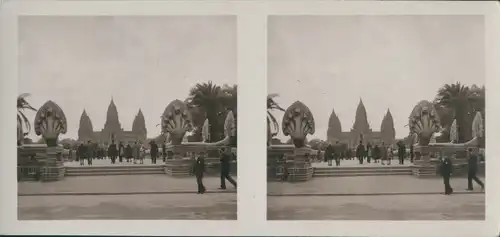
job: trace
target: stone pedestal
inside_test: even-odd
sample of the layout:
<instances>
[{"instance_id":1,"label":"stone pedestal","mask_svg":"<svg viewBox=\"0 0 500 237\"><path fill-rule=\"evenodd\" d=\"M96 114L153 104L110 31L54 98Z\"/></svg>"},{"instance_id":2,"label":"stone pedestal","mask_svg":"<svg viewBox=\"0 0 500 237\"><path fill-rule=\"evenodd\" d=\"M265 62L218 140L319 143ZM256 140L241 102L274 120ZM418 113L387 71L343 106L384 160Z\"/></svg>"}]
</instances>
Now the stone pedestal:
<instances>
[{"instance_id":1,"label":"stone pedestal","mask_svg":"<svg viewBox=\"0 0 500 237\"><path fill-rule=\"evenodd\" d=\"M289 155L293 154L293 150L295 149L293 145L272 145L267 148L267 179L270 181L276 181L281 180L283 175L284 169L286 162L285 157Z\"/></svg>"},{"instance_id":2,"label":"stone pedestal","mask_svg":"<svg viewBox=\"0 0 500 237\"><path fill-rule=\"evenodd\" d=\"M313 178L313 168L311 165L311 156L314 151L309 148L295 148L294 146L286 145L280 145L278 146L270 146L268 149L268 180L277 180L294 182L307 181Z\"/></svg>"},{"instance_id":3,"label":"stone pedestal","mask_svg":"<svg viewBox=\"0 0 500 237\"><path fill-rule=\"evenodd\" d=\"M41 177L41 181L56 181L60 180L64 178L65 170L64 164L62 158L63 147L47 147L46 150L45 157L43 157L43 154L37 157L41 166L40 169Z\"/></svg>"},{"instance_id":4,"label":"stone pedestal","mask_svg":"<svg viewBox=\"0 0 500 237\"><path fill-rule=\"evenodd\" d=\"M293 153L287 157L288 180L292 182L308 181L308 180L312 179L313 175L313 168L311 165L311 156L314 151L309 148L295 148Z\"/></svg>"}]
</instances>

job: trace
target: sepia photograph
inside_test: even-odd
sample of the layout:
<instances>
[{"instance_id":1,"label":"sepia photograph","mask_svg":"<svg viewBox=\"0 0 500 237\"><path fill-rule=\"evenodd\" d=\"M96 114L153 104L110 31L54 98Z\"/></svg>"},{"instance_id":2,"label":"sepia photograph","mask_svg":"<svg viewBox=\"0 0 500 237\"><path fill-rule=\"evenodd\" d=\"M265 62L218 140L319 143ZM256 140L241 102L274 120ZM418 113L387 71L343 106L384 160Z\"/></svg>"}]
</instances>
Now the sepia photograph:
<instances>
[{"instance_id":1,"label":"sepia photograph","mask_svg":"<svg viewBox=\"0 0 500 237\"><path fill-rule=\"evenodd\" d=\"M485 89L485 34L484 17L475 15L371 15L326 16L268 16L267 117L267 220L485 220Z\"/></svg>"},{"instance_id":2,"label":"sepia photograph","mask_svg":"<svg viewBox=\"0 0 500 237\"><path fill-rule=\"evenodd\" d=\"M236 16L18 16L17 170L18 208L18 220L117 220L160 219L183 220L237 220L237 20Z\"/></svg>"}]
</instances>

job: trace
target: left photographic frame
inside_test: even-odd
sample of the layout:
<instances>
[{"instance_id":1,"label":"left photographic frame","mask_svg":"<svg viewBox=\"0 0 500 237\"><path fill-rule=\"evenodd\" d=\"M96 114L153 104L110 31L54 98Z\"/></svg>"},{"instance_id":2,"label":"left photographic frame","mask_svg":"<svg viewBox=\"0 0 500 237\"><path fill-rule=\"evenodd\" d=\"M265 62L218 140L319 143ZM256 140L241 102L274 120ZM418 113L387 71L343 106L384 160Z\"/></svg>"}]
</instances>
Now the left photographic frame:
<instances>
[{"instance_id":1,"label":"left photographic frame","mask_svg":"<svg viewBox=\"0 0 500 237\"><path fill-rule=\"evenodd\" d=\"M236 129L237 107L237 17L231 15L193 16L31 16L18 16L18 67L17 128L18 220L223 220L237 220L236 172L237 164Z\"/></svg>"}]
</instances>

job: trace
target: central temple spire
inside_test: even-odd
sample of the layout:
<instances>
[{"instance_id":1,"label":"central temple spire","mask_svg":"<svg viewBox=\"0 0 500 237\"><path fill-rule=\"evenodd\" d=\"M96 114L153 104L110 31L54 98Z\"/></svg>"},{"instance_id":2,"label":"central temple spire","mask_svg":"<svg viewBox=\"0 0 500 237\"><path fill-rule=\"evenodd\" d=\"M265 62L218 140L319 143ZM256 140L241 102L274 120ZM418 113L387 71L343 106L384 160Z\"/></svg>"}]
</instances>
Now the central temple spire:
<instances>
[{"instance_id":1,"label":"central temple spire","mask_svg":"<svg viewBox=\"0 0 500 237\"><path fill-rule=\"evenodd\" d=\"M121 129L121 126L119 121L117 108L114 102L113 98L112 98L109 106L108 107L106 120L105 124L105 128L108 128L113 130L117 129Z\"/></svg>"},{"instance_id":2,"label":"central temple spire","mask_svg":"<svg viewBox=\"0 0 500 237\"><path fill-rule=\"evenodd\" d=\"M370 129L367 118L367 113L365 107L361 98L360 99L356 112L355 119L355 121L353 126L353 130L361 132L368 132Z\"/></svg>"}]
</instances>

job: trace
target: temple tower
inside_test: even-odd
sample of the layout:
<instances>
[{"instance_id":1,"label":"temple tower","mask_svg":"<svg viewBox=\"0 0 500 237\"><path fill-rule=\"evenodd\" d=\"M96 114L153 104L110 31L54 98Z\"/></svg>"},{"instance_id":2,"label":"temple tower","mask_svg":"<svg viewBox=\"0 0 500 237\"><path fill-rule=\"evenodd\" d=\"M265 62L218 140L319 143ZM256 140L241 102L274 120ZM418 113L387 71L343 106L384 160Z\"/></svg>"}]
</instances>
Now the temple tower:
<instances>
[{"instance_id":1,"label":"temple tower","mask_svg":"<svg viewBox=\"0 0 500 237\"><path fill-rule=\"evenodd\" d=\"M138 136L137 137L139 140L144 141L146 140L147 132L146 126L145 123L145 119L141 109L139 109L138 113L135 117L132 126L132 133L133 133Z\"/></svg>"},{"instance_id":2,"label":"temple tower","mask_svg":"<svg viewBox=\"0 0 500 237\"><path fill-rule=\"evenodd\" d=\"M327 142L331 144L335 144L338 141L340 141L342 133L341 123L338 117L333 109L329 119L327 134Z\"/></svg>"},{"instance_id":3,"label":"temple tower","mask_svg":"<svg viewBox=\"0 0 500 237\"><path fill-rule=\"evenodd\" d=\"M389 109L388 108L387 112L384 117L381 124L381 137L385 144L391 144L391 145L395 143L395 134L394 123L392 115Z\"/></svg>"},{"instance_id":4,"label":"temple tower","mask_svg":"<svg viewBox=\"0 0 500 237\"><path fill-rule=\"evenodd\" d=\"M81 116L79 125L78 136L78 140L83 142L94 139L93 138L93 128L92 123L90 118L87 114L85 109L84 109Z\"/></svg>"},{"instance_id":5,"label":"temple tower","mask_svg":"<svg viewBox=\"0 0 500 237\"><path fill-rule=\"evenodd\" d=\"M354 125L352 130L360 132L368 132L370 131L370 127L367 118L367 113L364 105L362 100L360 99L356 112Z\"/></svg>"},{"instance_id":6,"label":"temple tower","mask_svg":"<svg viewBox=\"0 0 500 237\"><path fill-rule=\"evenodd\" d=\"M120 138L116 137L121 133L122 130L121 125L119 121L117 108L113 100L112 98L110 104L108 107L106 121L104 127L103 131L102 129L101 139L107 140L102 142L108 142L112 140L112 139L116 140Z\"/></svg>"}]
</instances>

